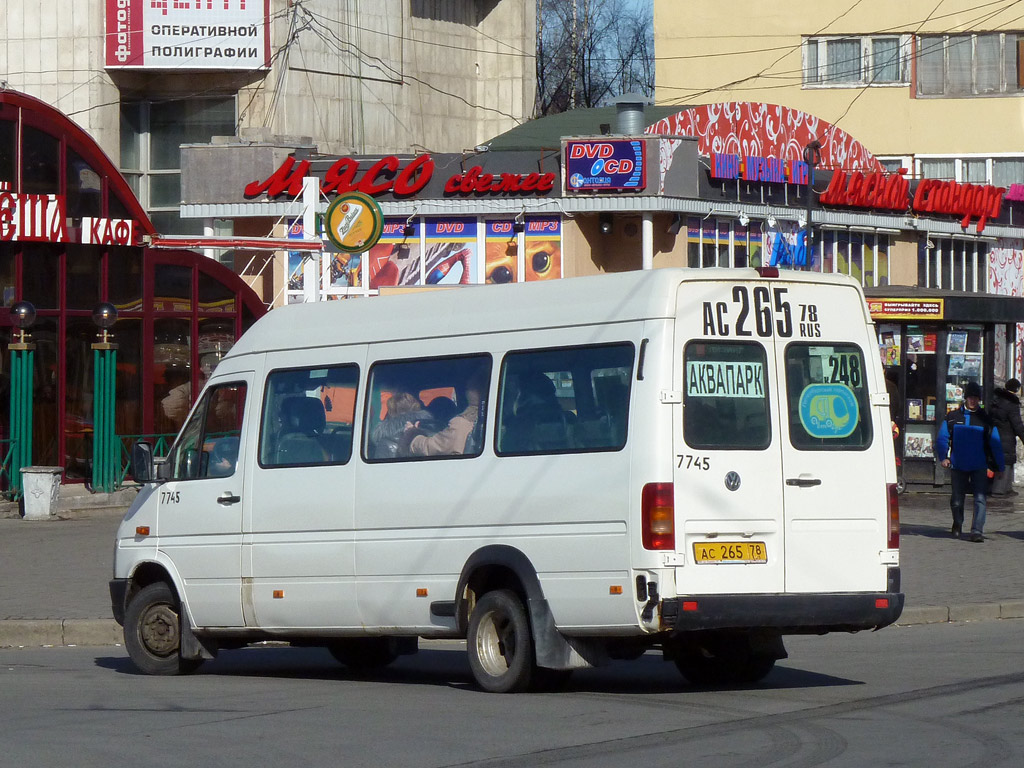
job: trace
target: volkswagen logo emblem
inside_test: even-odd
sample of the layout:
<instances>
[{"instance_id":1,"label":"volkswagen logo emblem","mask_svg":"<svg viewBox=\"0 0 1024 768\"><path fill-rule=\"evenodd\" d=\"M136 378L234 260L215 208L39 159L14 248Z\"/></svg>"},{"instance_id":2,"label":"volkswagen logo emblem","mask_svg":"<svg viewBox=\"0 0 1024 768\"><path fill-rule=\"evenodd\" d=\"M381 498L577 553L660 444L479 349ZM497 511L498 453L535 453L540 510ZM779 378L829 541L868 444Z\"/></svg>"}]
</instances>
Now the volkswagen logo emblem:
<instances>
[{"instance_id":1,"label":"volkswagen logo emblem","mask_svg":"<svg viewBox=\"0 0 1024 768\"><path fill-rule=\"evenodd\" d=\"M725 477L725 487L730 491L735 491L739 488L741 481L739 474L734 471L729 471Z\"/></svg>"}]
</instances>

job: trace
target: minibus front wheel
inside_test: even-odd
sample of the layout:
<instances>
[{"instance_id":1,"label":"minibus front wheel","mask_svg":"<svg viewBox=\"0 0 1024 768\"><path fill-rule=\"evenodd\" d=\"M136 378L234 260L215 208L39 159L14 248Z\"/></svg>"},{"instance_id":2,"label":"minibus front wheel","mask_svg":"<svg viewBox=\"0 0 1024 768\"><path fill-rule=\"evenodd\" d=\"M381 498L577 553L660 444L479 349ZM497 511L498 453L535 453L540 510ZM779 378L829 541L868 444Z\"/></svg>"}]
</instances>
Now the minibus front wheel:
<instances>
[{"instance_id":1,"label":"minibus front wheel","mask_svg":"<svg viewBox=\"0 0 1024 768\"><path fill-rule=\"evenodd\" d=\"M155 582L139 590L130 600L125 614L124 627L125 646L133 663L141 672L151 675L170 675L185 674L195 670L201 664L201 660L180 658L181 640L180 604L173 590L164 582Z\"/></svg>"},{"instance_id":2,"label":"minibus front wheel","mask_svg":"<svg viewBox=\"0 0 1024 768\"><path fill-rule=\"evenodd\" d=\"M475 680L485 691L497 693L520 692L529 689L536 670L531 630L526 611L520 598L511 590L501 589L488 592L478 600L469 618L467 645L470 667Z\"/></svg>"}]
</instances>

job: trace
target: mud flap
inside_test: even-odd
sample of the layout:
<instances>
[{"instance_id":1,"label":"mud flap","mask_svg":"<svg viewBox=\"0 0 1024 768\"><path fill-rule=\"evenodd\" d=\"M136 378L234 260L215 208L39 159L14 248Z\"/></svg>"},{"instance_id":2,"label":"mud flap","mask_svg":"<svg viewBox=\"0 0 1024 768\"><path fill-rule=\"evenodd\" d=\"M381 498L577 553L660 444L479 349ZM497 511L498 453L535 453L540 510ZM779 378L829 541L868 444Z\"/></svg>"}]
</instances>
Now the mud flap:
<instances>
[{"instance_id":1,"label":"mud flap","mask_svg":"<svg viewBox=\"0 0 1024 768\"><path fill-rule=\"evenodd\" d=\"M187 611L182 604L179 609L180 643L179 654L182 659L192 660L215 659L218 648L214 642L201 639L194 634Z\"/></svg>"},{"instance_id":2,"label":"mud flap","mask_svg":"<svg viewBox=\"0 0 1024 768\"><path fill-rule=\"evenodd\" d=\"M568 638L561 634L556 627L547 601L542 599L529 599L528 606L537 667L559 670L579 669L604 665L610 661L604 644L598 641L575 638Z\"/></svg>"}]
</instances>

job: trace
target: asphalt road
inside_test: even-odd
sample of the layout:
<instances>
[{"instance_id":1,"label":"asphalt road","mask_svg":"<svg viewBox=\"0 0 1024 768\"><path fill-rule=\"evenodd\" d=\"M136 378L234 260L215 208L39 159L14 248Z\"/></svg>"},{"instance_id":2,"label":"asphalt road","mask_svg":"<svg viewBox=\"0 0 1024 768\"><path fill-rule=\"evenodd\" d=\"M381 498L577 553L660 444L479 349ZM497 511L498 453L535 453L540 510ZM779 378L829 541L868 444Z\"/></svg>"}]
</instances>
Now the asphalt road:
<instances>
[{"instance_id":1,"label":"asphalt road","mask_svg":"<svg viewBox=\"0 0 1024 768\"><path fill-rule=\"evenodd\" d=\"M464 652L454 643L437 643L373 678L354 677L317 649L253 648L225 653L190 677L156 678L135 674L120 647L0 650L0 690L7 705L0 737L0 767L71 765L81 768L137 763L149 766L343 766L347 768L537 768L621 768L625 766L828 766L858 768L871 765L1015 767L1024 764L1024 653L1020 644L1024 620L1005 621L896 627L874 633L787 638L790 655L759 686L715 691L689 688L671 666L653 654L606 668L577 672L565 692L515 695L482 694L472 687Z\"/></svg>"}]
</instances>

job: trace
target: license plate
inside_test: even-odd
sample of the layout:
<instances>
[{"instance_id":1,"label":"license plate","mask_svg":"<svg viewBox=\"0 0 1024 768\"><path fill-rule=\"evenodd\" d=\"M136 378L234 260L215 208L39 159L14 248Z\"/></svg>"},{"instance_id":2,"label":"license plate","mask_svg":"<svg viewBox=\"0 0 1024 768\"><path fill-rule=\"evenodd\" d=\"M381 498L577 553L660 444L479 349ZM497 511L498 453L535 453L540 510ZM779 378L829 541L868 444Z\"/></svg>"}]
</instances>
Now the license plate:
<instances>
[{"instance_id":1,"label":"license plate","mask_svg":"<svg viewBox=\"0 0 1024 768\"><path fill-rule=\"evenodd\" d=\"M693 543L694 559L697 564L710 563L767 563L767 549L764 542L751 541L749 542L697 542Z\"/></svg>"}]
</instances>

